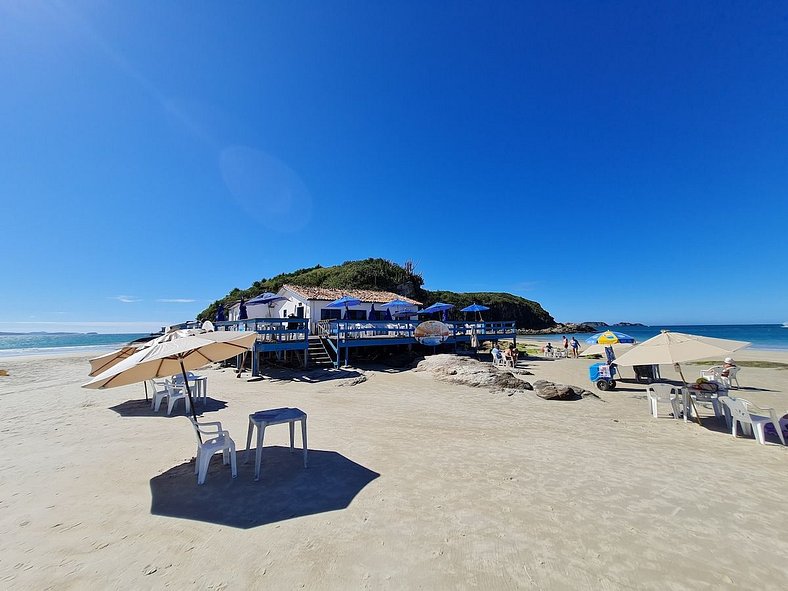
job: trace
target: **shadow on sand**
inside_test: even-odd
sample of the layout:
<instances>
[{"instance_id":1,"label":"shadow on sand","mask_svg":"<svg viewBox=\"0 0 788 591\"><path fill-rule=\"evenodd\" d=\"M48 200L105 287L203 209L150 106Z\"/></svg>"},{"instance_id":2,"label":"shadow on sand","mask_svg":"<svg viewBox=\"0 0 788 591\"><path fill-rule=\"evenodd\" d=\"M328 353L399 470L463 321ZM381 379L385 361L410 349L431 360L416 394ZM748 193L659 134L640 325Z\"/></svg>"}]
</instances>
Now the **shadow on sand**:
<instances>
[{"instance_id":1,"label":"shadow on sand","mask_svg":"<svg viewBox=\"0 0 788 591\"><path fill-rule=\"evenodd\" d=\"M309 449L309 467L304 469L300 449L291 454L288 447L266 446L263 452L263 461L260 481L254 482L254 449L248 463L243 463L244 451L238 451L238 477L232 480L230 467L222 465L220 453L212 459L205 484L197 486L193 460L174 467L150 480L152 497L151 514L193 520L246 529L303 516L345 509L361 490L380 475L335 452Z\"/></svg>"},{"instance_id":2,"label":"shadow on sand","mask_svg":"<svg viewBox=\"0 0 788 591\"><path fill-rule=\"evenodd\" d=\"M186 416L183 402L177 402L172 414L168 416L166 412L166 401L162 402L159 412L155 412L151 407L150 401L140 400L129 400L109 408L123 417L145 417L174 418ZM227 402L218 400L208 397L205 403L199 402L195 403L195 412L199 416L206 412L215 412L227 407Z\"/></svg>"},{"instance_id":3,"label":"shadow on sand","mask_svg":"<svg viewBox=\"0 0 788 591\"><path fill-rule=\"evenodd\" d=\"M317 369L296 369L274 368L268 367L263 370L265 377L272 381L287 381L309 383L317 383L336 380L356 379L363 376L363 372L353 369L315 368Z\"/></svg>"}]
</instances>

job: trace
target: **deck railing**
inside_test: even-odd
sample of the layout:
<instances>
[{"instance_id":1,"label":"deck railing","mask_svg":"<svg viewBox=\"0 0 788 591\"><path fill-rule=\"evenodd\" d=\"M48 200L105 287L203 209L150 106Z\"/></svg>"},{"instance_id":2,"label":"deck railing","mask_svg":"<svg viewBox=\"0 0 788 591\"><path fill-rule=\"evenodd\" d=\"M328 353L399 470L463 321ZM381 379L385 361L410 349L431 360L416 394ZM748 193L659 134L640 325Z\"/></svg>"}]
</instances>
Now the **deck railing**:
<instances>
[{"instance_id":1,"label":"deck railing","mask_svg":"<svg viewBox=\"0 0 788 591\"><path fill-rule=\"evenodd\" d=\"M256 318L251 319L232 321L218 321L213 323L217 331L230 330L250 331L259 333L258 342L269 343L277 343L303 341L307 341L309 336L308 319L302 318Z\"/></svg>"},{"instance_id":2,"label":"deck railing","mask_svg":"<svg viewBox=\"0 0 788 591\"><path fill-rule=\"evenodd\" d=\"M317 323L317 334L323 337L345 339L372 338L381 336L395 338L412 338L419 321L404 320L363 321L346 320L322 320ZM516 332L515 321L480 322L446 321L445 324L450 328L452 336L459 337L474 335L481 337L500 335L510 335Z\"/></svg>"},{"instance_id":3,"label":"deck railing","mask_svg":"<svg viewBox=\"0 0 788 591\"><path fill-rule=\"evenodd\" d=\"M415 329L420 321L406 320L377 320L373 321L339 320L320 320L316 325L316 332L319 336L340 341L361 339L388 338L413 338ZM214 322L215 330L230 330L253 331L260 335L258 341L264 343L292 343L300 341L307 343L309 335L309 319L301 318L256 318L244 320ZM515 321L488 321L478 322L456 321L443 322L450 328L452 337L469 337L474 335L481 339L488 340L492 338L510 336L516 332Z\"/></svg>"}]
</instances>

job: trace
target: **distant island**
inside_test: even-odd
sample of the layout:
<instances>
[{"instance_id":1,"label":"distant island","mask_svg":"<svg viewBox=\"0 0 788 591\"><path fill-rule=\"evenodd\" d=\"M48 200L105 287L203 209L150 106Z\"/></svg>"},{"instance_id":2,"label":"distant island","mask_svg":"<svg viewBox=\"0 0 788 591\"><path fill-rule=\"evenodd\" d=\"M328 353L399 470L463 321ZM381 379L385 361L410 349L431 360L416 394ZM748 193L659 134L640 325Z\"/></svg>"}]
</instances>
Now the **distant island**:
<instances>
[{"instance_id":1,"label":"distant island","mask_svg":"<svg viewBox=\"0 0 788 591\"><path fill-rule=\"evenodd\" d=\"M69 332L57 332L37 331L32 332L0 332L0 336L29 335L67 335L90 334L99 334L97 333L91 333Z\"/></svg>"},{"instance_id":2,"label":"distant island","mask_svg":"<svg viewBox=\"0 0 788 591\"><path fill-rule=\"evenodd\" d=\"M518 334L530 335L549 334L584 333L595 333L605 329L620 327L647 326L639 323L622 322L611 325L600 321L589 321L591 322L573 323L558 323L551 327L540 329L518 329Z\"/></svg>"},{"instance_id":3,"label":"distant island","mask_svg":"<svg viewBox=\"0 0 788 591\"><path fill-rule=\"evenodd\" d=\"M604 322L598 321L591 321L585 322L579 324L592 326L598 328L612 327L629 326L647 326L640 323L624 322L620 322L613 324L608 324Z\"/></svg>"}]
</instances>

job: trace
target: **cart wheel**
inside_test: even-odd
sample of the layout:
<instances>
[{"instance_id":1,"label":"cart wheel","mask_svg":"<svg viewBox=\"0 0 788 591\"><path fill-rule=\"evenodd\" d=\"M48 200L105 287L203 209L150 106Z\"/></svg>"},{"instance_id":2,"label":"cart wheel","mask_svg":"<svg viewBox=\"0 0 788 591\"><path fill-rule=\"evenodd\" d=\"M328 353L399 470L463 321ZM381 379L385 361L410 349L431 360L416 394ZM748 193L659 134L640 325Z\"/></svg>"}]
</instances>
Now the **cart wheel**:
<instances>
[{"instance_id":1,"label":"cart wheel","mask_svg":"<svg viewBox=\"0 0 788 591\"><path fill-rule=\"evenodd\" d=\"M610 385L608 381L603 379L599 379L596 383L597 388L603 391L607 391L609 389Z\"/></svg>"},{"instance_id":2,"label":"cart wheel","mask_svg":"<svg viewBox=\"0 0 788 591\"><path fill-rule=\"evenodd\" d=\"M616 388L616 381L614 380L612 380L609 385L609 386L611 390Z\"/></svg>"}]
</instances>

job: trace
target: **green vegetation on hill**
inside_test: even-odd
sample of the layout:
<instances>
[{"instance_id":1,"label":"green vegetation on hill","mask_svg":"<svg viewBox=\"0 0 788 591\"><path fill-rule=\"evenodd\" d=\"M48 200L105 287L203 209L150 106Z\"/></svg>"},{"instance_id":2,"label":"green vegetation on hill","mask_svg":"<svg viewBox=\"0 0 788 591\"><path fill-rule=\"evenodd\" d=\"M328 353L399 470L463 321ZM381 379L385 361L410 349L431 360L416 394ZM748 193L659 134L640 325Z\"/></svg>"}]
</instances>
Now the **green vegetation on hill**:
<instances>
[{"instance_id":1,"label":"green vegetation on hill","mask_svg":"<svg viewBox=\"0 0 788 591\"><path fill-rule=\"evenodd\" d=\"M556 324L552 316L537 302L507 293L499 292L473 292L461 293L446 291L431 291L421 290L424 295L424 300L426 305L439 301L455 305L455 309L449 313L449 318L463 319L467 315L458 311L474 303L490 307L489 311L485 311L482 315L485 320L515 320L517 328L532 328L536 329L552 327Z\"/></svg>"},{"instance_id":2,"label":"green vegetation on hill","mask_svg":"<svg viewBox=\"0 0 788 591\"><path fill-rule=\"evenodd\" d=\"M197 320L213 319L220 301L227 308L242 298L247 300L266 292L276 292L285 284L344 289L365 289L389 291L421 301L427 306L438 301L454 304L457 308L449 313L449 317L458 319L466 316L458 310L473 303L489 306L491 310L484 313L485 320L515 320L519 328L545 328L555 325L554 319L536 302L506 293L463 293L423 290L423 279L415 270L415 265L408 260L403 266L381 258L371 258L359 261L348 261L340 265L329 267L316 266L278 275L269 279L256 280L249 288L243 290L236 288L201 312Z\"/></svg>"}]
</instances>

